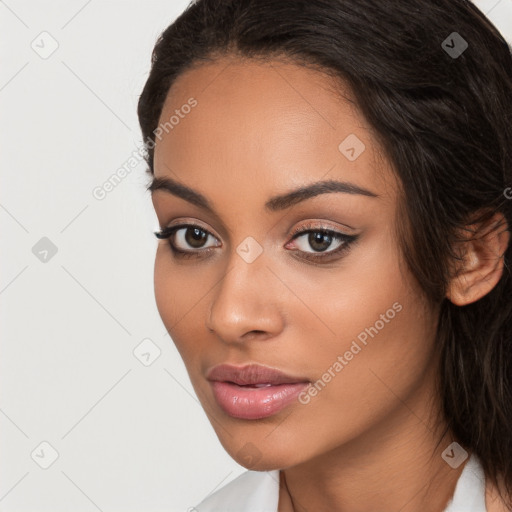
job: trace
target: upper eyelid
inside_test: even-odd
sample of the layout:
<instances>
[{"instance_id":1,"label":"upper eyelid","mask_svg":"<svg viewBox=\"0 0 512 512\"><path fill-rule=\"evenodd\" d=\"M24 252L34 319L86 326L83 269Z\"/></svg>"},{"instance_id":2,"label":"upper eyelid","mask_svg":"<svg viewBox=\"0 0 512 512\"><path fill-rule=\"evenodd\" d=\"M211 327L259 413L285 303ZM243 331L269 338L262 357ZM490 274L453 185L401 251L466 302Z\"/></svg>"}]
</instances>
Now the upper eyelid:
<instances>
[{"instance_id":1,"label":"upper eyelid","mask_svg":"<svg viewBox=\"0 0 512 512\"><path fill-rule=\"evenodd\" d=\"M337 228L330 225L329 224L311 225L313 222L317 222L321 223L323 221L306 221L306 225L304 225L299 228L292 230L292 235L299 234L303 232L315 230L322 231L330 231L337 232L341 234L347 234L349 233L344 233ZM176 230L183 229L189 227L197 227L207 232L213 236L217 237L210 229L203 226L198 223L192 222L185 222L179 222L173 225L162 227L160 231Z\"/></svg>"},{"instance_id":2,"label":"upper eyelid","mask_svg":"<svg viewBox=\"0 0 512 512\"><path fill-rule=\"evenodd\" d=\"M180 222L176 222L176 224L164 227L162 231L174 229L176 230L183 229L189 227L196 227L201 229L215 237L218 238L213 232L212 234L212 230L201 225L200 222L196 221L178 221Z\"/></svg>"},{"instance_id":3,"label":"upper eyelid","mask_svg":"<svg viewBox=\"0 0 512 512\"><path fill-rule=\"evenodd\" d=\"M291 234L295 237L298 234L314 231L328 231L333 232L338 234L350 236L351 233L346 233L339 228L332 226L328 221L322 220L324 221L306 221L306 223L298 227L293 229ZM352 228L351 231L355 231Z\"/></svg>"},{"instance_id":4,"label":"upper eyelid","mask_svg":"<svg viewBox=\"0 0 512 512\"><path fill-rule=\"evenodd\" d=\"M359 231L354 227L344 223L335 222L335 226L330 223L334 222L324 218L317 218L311 217L310 219L302 220L307 224L318 224L310 229L325 230L329 230L344 236L351 236ZM171 226L168 225L162 228L161 231L167 230L177 226L181 227L191 225L197 226L206 231L219 240L224 236L230 237L233 233L232 229L231 229L220 222L220 229L219 236L210 229L201 225L201 221L192 216L188 220L186 215L184 215L181 220L177 221L175 225ZM292 233L295 237L294 229L289 229L287 231ZM300 231L306 231L307 227L303 226L301 227L305 229L300 229ZM275 226L271 228L273 230Z\"/></svg>"}]
</instances>

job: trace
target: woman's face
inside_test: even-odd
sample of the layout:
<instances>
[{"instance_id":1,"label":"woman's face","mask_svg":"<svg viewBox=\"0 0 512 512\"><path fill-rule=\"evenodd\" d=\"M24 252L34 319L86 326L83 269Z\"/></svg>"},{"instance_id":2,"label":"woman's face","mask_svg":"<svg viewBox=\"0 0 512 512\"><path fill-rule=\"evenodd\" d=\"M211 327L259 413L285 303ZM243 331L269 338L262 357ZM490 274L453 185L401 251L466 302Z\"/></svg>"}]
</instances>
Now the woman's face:
<instances>
[{"instance_id":1,"label":"woman's face","mask_svg":"<svg viewBox=\"0 0 512 512\"><path fill-rule=\"evenodd\" d=\"M363 447L413 419L417 428L428 415L437 361L434 342L436 315L427 307L418 287L402 262L394 232L398 188L389 163L380 156L368 125L350 101L332 91L333 82L321 73L286 63L229 60L224 58L184 72L172 87L160 119L161 126L168 121L155 148L155 177L171 179L203 196L212 210L200 205L196 195L156 187L151 196L161 228L194 223L199 229L181 227L171 238L158 242L155 266L155 294L159 312L182 357L195 390L224 448L239 464L258 470L285 468L337 449ZM269 390L223 384L225 405L218 403L208 371L222 362L239 367L255 363L279 370L303 383L279 389L292 393L291 401L267 400L268 394L279 393L277 384ZM353 189L318 187L315 194L297 194L286 200L270 200L325 180L350 183ZM172 253L169 242L192 257Z\"/></svg>"}]
</instances>

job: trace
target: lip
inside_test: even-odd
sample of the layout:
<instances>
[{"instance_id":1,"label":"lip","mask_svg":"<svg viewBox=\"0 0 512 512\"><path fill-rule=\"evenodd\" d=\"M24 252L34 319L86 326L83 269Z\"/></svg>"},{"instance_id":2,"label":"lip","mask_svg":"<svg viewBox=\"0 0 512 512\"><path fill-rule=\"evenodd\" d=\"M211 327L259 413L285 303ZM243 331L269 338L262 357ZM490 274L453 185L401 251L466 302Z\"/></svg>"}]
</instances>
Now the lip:
<instances>
[{"instance_id":1,"label":"lip","mask_svg":"<svg viewBox=\"0 0 512 512\"><path fill-rule=\"evenodd\" d=\"M279 412L284 408L294 402L299 394L309 385L310 381L303 377L290 376L276 369L256 364L250 364L240 367L227 364L222 364L214 367L207 373L207 378L210 382L216 400L219 406L230 416L243 419L259 419L268 417Z\"/></svg>"},{"instance_id":2,"label":"lip","mask_svg":"<svg viewBox=\"0 0 512 512\"><path fill-rule=\"evenodd\" d=\"M207 375L207 380L216 381L230 382L240 385L238 386L261 384L270 384L274 385L304 382L309 382L307 378L302 377L290 376L279 370L267 366L256 364L249 364L242 366L238 366L227 364L220 364L210 369Z\"/></svg>"}]
</instances>

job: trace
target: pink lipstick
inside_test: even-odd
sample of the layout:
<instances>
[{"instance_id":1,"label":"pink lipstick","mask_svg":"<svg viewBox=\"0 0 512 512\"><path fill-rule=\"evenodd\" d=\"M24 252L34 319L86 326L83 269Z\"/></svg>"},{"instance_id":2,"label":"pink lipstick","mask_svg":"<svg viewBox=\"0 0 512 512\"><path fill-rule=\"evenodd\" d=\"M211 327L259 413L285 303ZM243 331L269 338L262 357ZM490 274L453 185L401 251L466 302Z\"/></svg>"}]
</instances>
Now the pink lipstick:
<instances>
[{"instance_id":1,"label":"pink lipstick","mask_svg":"<svg viewBox=\"0 0 512 512\"><path fill-rule=\"evenodd\" d=\"M207 377L211 384L215 399L224 412L233 417L243 419L261 419L277 413L296 400L298 395L311 383L306 378L291 376L272 368L256 364L251 364L240 367L226 364L222 364L214 367L208 372Z\"/></svg>"}]
</instances>

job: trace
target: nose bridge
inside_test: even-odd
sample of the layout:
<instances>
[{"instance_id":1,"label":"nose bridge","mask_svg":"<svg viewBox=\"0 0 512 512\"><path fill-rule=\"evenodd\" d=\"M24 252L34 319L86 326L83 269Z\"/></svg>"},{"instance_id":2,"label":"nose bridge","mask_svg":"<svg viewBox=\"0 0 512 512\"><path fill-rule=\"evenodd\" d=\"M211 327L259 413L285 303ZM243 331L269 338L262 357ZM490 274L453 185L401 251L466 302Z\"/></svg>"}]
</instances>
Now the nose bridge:
<instances>
[{"instance_id":1,"label":"nose bridge","mask_svg":"<svg viewBox=\"0 0 512 512\"><path fill-rule=\"evenodd\" d=\"M268 261L264 254L263 248L253 237L247 237L238 246L234 247L228 263L228 269L220 281L210 307L210 313L207 322L207 327L215 332L225 340L239 340L246 332L255 331L275 332L281 327L281 321L279 311L274 300L279 295L272 292L271 278L275 279L267 267Z\"/></svg>"}]
</instances>

